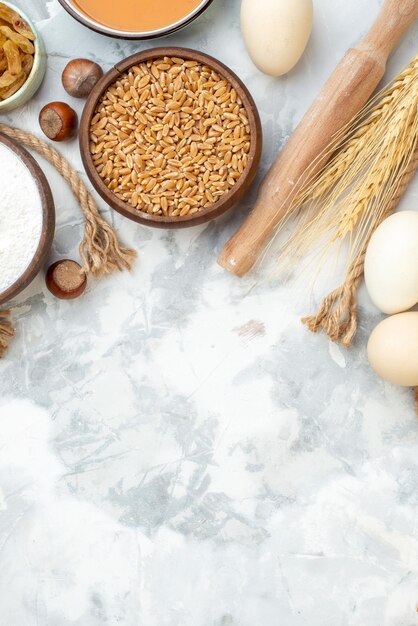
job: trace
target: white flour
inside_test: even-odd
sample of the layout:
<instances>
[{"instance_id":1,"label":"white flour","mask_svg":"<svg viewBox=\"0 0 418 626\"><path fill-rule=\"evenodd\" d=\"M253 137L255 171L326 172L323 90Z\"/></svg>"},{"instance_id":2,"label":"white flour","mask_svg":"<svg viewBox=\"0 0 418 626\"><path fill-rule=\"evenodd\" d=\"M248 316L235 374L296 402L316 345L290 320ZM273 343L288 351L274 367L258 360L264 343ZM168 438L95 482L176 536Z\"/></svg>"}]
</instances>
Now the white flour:
<instances>
[{"instance_id":1,"label":"white flour","mask_svg":"<svg viewBox=\"0 0 418 626\"><path fill-rule=\"evenodd\" d=\"M37 249L40 240L42 227L42 205L38 188L27 167L15 153L4 145L0 143L0 294L20 278L31 262Z\"/></svg>"}]
</instances>

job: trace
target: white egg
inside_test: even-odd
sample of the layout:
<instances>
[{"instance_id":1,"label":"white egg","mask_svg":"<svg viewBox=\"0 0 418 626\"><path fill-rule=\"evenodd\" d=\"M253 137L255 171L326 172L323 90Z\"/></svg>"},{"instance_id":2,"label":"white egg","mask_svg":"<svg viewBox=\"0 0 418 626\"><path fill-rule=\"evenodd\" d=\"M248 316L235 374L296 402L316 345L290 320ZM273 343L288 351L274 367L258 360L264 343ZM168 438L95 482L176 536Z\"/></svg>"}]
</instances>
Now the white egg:
<instances>
[{"instance_id":1,"label":"white egg","mask_svg":"<svg viewBox=\"0 0 418 626\"><path fill-rule=\"evenodd\" d=\"M386 219L377 229L371 239L365 258L365 279L368 292L375 305L384 313L391 314L407 311L418 302L418 212L410 211L402 211Z\"/></svg>"},{"instance_id":2,"label":"white egg","mask_svg":"<svg viewBox=\"0 0 418 626\"><path fill-rule=\"evenodd\" d=\"M376 327L369 340L368 347L368 356L370 364L377 374L390 383L408 387L418 387L418 312L407 312L396 315L387 318Z\"/></svg>"},{"instance_id":3,"label":"white egg","mask_svg":"<svg viewBox=\"0 0 418 626\"><path fill-rule=\"evenodd\" d=\"M313 17L313 7L312 0L242 0L241 11L241 28L244 40L250 56L257 67L266 74L274 76L280 76L290 71L300 59L306 47L312 29Z\"/></svg>"}]
</instances>

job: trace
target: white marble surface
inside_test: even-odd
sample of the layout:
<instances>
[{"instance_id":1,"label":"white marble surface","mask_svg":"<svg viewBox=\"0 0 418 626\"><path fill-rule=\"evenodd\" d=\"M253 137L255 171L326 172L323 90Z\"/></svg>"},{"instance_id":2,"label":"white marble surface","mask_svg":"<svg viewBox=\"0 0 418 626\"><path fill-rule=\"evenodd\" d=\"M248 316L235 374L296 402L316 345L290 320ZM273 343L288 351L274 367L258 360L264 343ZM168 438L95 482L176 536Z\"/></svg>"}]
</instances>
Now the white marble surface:
<instances>
[{"instance_id":1,"label":"white marble surface","mask_svg":"<svg viewBox=\"0 0 418 626\"><path fill-rule=\"evenodd\" d=\"M381 317L362 292L360 330L355 347L347 353L305 330L298 319L312 307L303 281L289 285L263 283L249 292L253 279L239 281L216 266L216 254L250 207L254 192L234 212L209 225L176 233L146 229L108 211L123 241L138 248L139 258L133 274L119 274L90 286L87 295L71 304L51 298L41 277L14 303L18 334L7 358L0 363L0 624L14 626L417 626L418 593L417 477L418 425L410 392L383 384L368 368L365 356L366 337ZM284 79L266 78L254 68L245 53L238 29L239 0L216 0L210 10L191 27L161 42L197 47L220 57L243 77L259 106L265 132L264 171L346 48L357 40L378 11L379 0L315 0L315 28L307 50L297 69ZM56 0L19 0L38 23L50 54L46 81L35 100L6 118L21 128L36 130L39 106L53 99L67 99L59 81L67 58L89 56L106 67L147 45L112 41L83 29L60 8ZM58 225L52 259L76 255L83 222L75 201L54 172L44 165L56 198ZM389 63L389 77L416 53L418 28L411 30ZM77 143L61 146L81 171ZM417 208L417 183L403 203L403 208ZM259 331L247 335L239 330L253 319Z\"/></svg>"}]
</instances>

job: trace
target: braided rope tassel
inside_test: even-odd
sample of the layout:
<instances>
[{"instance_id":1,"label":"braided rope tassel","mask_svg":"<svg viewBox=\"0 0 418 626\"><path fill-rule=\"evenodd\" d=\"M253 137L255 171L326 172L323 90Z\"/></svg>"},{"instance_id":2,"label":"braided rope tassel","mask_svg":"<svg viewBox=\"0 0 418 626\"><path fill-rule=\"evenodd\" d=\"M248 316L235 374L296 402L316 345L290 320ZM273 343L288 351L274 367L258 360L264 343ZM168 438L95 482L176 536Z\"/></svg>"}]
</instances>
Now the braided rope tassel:
<instances>
[{"instance_id":1,"label":"braided rope tassel","mask_svg":"<svg viewBox=\"0 0 418 626\"><path fill-rule=\"evenodd\" d=\"M10 311L0 311L0 359L4 356L8 348L9 344L13 337L15 333L13 326L10 320Z\"/></svg>"}]
</instances>

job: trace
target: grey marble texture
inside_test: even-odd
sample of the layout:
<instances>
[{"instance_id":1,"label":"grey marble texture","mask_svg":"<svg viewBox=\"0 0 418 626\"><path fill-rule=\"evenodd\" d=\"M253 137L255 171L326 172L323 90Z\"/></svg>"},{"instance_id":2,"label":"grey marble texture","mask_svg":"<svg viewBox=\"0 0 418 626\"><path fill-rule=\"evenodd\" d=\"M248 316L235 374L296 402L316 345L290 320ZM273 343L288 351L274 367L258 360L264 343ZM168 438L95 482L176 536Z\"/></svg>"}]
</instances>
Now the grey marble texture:
<instances>
[{"instance_id":1,"label":"grey marble texture","mask_svg":"<svg viewBox=\"0 0 418 626\"><path fill-rule=\"evenodd\" d=\"M7 357L0 365L0 625L14 626L416 626L418 597L417 473L418 427L411 392L382 383L367 366L365 347L371 330L381 318L362 290L360 331L354 348L347 353L321 336L312 336L299 322L338 277L327 276L312 292L303 279L287 284L262 278L252 290L254 276L241 281L216 266L217 252L251 207L256 186L239 207L214 223L180 232L158 231L136 225L100 205L124 242L138 249L139 257L134 271L91 283L84 298L70 303L53 299L40 276L13 305L18 334ZM220 57L246 81L259 107L266 137L260 178L345 50L364 33L378 11L379 0L315 0L315 27L307 50L298 67L282 80L259 74L248 58L239 33L239 0L216 0L208 12L190 27L160 42L195 47ZM5 118L14 125L36 131L38 110L46 101L67 99L59 78L66 61L75 56L91 57L106 67L149 44L114 41L89 32L70 18L55 0L19 0L37 22L48 48L49 64L45 83L33 102ZM84 222L78 206L55 172L43 163L56 199L58 224L52 259L76 256ZM411 29L389 63L388 76L394 75L416 52L418 28ZM60 148L82 172L76 141ZM417 208L418 186L416 182L401 206ZM80 112L83 103L71 101Z\"/></svg>"}]
</instances>

